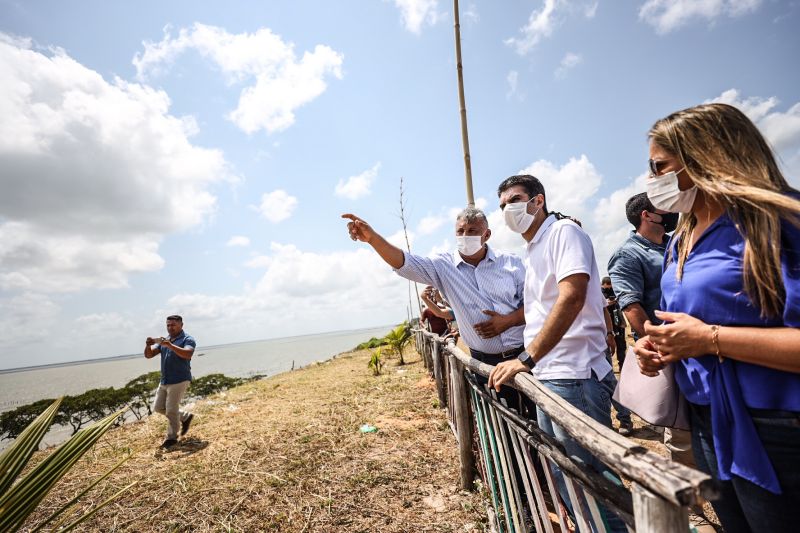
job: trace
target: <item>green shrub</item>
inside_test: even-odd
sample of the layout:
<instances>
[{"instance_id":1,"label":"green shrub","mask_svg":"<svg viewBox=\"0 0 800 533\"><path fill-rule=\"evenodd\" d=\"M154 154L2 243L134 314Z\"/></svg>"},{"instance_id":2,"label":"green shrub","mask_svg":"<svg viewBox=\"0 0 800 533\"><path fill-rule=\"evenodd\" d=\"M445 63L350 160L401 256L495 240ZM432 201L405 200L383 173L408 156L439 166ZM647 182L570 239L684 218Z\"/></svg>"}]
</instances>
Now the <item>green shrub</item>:
<instances>
[{"instance_id":1,"label":"green shrub","mask_svg":"<svg viewBox=\"0 0 800 533\"><path fill-rule=\"evenodd\" d=\"M188 391L191 396L207 396L242 384L247 381L245 379L229 377L219 373L217 374L212 374L198 378L193 379Z\"/></svg>"}]
</instances>

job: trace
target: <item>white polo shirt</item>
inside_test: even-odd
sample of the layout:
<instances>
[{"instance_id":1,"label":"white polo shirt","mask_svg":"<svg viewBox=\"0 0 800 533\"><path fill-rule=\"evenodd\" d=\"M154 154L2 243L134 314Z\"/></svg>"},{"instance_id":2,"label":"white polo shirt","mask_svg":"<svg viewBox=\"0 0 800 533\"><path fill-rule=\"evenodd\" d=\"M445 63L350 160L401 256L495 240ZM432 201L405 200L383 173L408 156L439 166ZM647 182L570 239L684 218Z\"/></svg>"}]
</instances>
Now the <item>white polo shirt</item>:
<instances>
[{"instance_id":1,"label":"white polo shirt","mask_svg":"<svg viewBox=\"0 0 800 533\"><path fill-rule=\"evenodd\" d=\"M567 219L557 220L552 214L544 222L527 246L524 261L526 272L524 291L524 305L526 324L524 331L525 347L529 346L540 331L559 296L558 283L565 278L576 273L584 273L590 275L584 307L558 344L533 367L532 374L539 379L588 379L593 370L600 380L612 369L605 356L607 331L604 314L605 300L601 291L599 274L590 237L575 223Z\"/></svg>"}]
</instances>

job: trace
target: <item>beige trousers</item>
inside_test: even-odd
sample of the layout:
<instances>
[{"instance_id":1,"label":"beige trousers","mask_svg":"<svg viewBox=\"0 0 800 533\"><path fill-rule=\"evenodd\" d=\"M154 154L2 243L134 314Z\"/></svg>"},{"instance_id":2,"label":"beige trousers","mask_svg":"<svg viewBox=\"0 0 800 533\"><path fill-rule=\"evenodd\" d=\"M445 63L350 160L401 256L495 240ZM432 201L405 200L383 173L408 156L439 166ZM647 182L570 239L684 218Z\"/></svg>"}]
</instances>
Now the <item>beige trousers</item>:
<instances>
[{"instance_id":1,"label":"beige trousers","mask_svg":"<svg viewBox=\"0 0 800 533\"><path fill-rule=\"evenodd\" d=\"M669 451L671 460L676 461L692 468L696 468L692 450L691 435L690 431L671 428L664 428L664 443Z\"/></svg>"},{"instance_id":2,"label":"beige trousers","mask_svg":"<svg viewBox=\"0 0 800 533\"><path fill-rule=\"evenodd\" d=\"M180 427L180 423L188 418L189 414L179 410L180 403L190 383L189 380L174 384L160 384L157 390L154 403L153 410L158 413L165 415L168 420L167 439L177 439Z\"/></svg>"}]
</instances>

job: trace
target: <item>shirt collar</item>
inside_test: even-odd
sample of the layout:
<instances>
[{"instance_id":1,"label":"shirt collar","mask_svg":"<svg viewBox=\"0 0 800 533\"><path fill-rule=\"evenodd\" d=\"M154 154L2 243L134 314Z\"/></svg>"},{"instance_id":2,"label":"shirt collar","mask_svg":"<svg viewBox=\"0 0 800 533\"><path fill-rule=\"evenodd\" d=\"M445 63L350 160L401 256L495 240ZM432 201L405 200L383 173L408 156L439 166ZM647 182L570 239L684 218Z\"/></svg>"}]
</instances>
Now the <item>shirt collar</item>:
<instances>
[{"instance_id":1,"label":"shirt collar","mask_svg":"<svg viewBox=\"0 0 800 533\"><path fill-rule=\"evenodd\" d=\"M661 244L657 244L651 241L645 237L639 234L634 230L631 233L631 238L637 243L644 247L649 248L656 248L661 250L665 250L668 239L664 240Z\"/></svg>"},{"instance_id":2,"label":"shirt collar","mask_svg":"<svg viewBox=\"0 0 800 533\"><path fill-rule=\"evenodd\" d=\"M487 252L484 258L481 262L488 260L495 263L496 258L495 254L492 248L486 243ZM453 252L454 262L454 266L458 267L460 263L468 264L463 259L460 253L457 250Z\"/></svg>"},{"instance_id":3,"label":"shirt collar","mask_svg":"<svg viewBox=\"0 0 800 533\"><path fill-rule=\"evenodd\" d=\"M186 336L185 332L186 331L182 330L181 331L174 339L170 338L170 342L175 342Z\"/></svg>"},{"instance_id":4,"label":"shirt collar","mask_svg":"<svg viewBox=\"0 0 800 533\"><path fill-rule=\"evenodd\" d=\"M528 243L528 247L540 241L544 234L551 225L557 220L554 214L550 214L543 222L534 236L532 240Z\"/></svg>"}]
</instances>

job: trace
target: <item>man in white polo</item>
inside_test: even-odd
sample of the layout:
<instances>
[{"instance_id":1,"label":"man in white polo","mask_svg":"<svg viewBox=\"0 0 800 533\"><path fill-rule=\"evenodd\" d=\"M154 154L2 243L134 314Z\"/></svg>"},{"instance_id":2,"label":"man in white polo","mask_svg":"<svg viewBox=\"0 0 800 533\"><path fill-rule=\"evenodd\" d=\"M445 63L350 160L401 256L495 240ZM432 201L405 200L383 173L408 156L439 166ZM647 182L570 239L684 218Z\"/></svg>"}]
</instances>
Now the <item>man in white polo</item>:
<instances>
[{"instance_id":1,"label":"man in white polo","mask_svg":"<svg viewBox=\"0 0 800 533\"><path fill-rule=\"evenodd\" d=\"M520 233L527 242L525 260L524 310L526 323L524 331L525 354L520 358L498 364L490 375L489 385L497 388L512 379L516 373L530 371L542 384L597 421L611 428L611 396L617 382L605 354L609 335L613 338L613 331L608 331L604 314L605 303L591 240L579 225L568 219L559 219L547 211L544 187L537 178L527 175L511 176L500 184L498 193L506 224L513 231ZM568 455L576 457L601 472L609 472L608 468L584 449L537 407L537 418L539 427L563 444ZM627 531L622 521L609 512L607 518L612 531ZM562 497L568 503L565 490L560 490Z\"/></svg>"}]
</instances>

